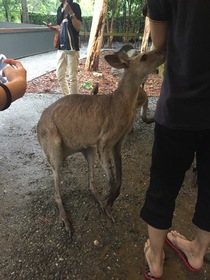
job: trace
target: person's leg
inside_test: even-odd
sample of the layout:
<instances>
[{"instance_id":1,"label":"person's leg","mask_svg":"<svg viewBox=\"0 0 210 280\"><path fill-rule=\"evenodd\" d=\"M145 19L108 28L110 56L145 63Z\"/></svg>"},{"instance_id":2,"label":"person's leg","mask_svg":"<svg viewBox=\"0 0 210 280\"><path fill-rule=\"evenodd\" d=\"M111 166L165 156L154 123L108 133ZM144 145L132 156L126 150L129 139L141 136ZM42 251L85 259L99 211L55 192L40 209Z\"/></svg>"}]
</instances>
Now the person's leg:
<instances>
[{"instance_id":1,"label":"person's leg","mask_svg":"<svg viewBox=\"0 0 210 280\"><path fill-rule=\"evenodd\" d=\"M57 64L56 75L63 94L66 95L70 94L69 86L66 78L67 60L66 55L66 51L60 50L58 50L57 53Z\"/></svg>"},{"instance_id":2,"label":"person's leg","mask_svg":"<svg viewBox=\"0 0 210 280\"><path fill-rule=\"evenodd\" d=\"M197 228L197 234L194 240L190 241L175 231L170 232L167 236L170 241L186 255L189 263L193 268L198 269L202 266L205 253L208 248L210 244L210 209L209 205L210 197L210 174L209 170L210 164L210 130L201 131L195 132L196 159L197 177L197 186L198 190L197 201L193 218L193 222Z\"/></svg>"},{"instance_id":3,"label":"person's leg","mask_svg":"<svg viewBox=\"0 0 210 280\"><path fill-rule=\"evenodd\" d=\"M77 51L70 51L68 54L68 70L70 82L70 93L73 94L78 94L78 72L79 56L79 52Z\"/></svg>"},{"instance_id":4,"label":"person's leg","mask_svg":"<svg viewBox=\"0 0 210 280\"><path fill-rule=\"evenodd\" d=\"M201 131L196 133L196 158L197 180L197 186L198 192L196 205L194 214L192 222L199 228L206 231L210 232L210 209L209 205L210 201L210 144L209 146L210 140L210 128L209 130Z\"/></svg>"},{"instance_id":5,"label":"person's leg","mask_svg":"<svg viewBox=\"0 0 210 280\"><path fill-rule=\"evenodd\" d=\"M152 156L152 162L150 176L150 184L146 194L145 202L141 210L141 216L148 225L149 240L145 245L145 257L152 275L157 278L161 276L163 272L163 262L164 256L163 247L168 229L171 227L176 198L178 194L186 172L190 167L194 158L194 145L191 132L176 131L168 129L156 124L155 129L154 142Z\"/></svg>"},{"instance_id":6,"label":"person's leg","mask_svg":"<svg viewBox=\"0 0 210 280\"><path fill-rule=\"evenodd\" d=\"M210 243L210 232L208 232L198 228L197 230L197 234L194 240L190 241L185 238L184 236L180 234L176 231L172 231L167 234L167 238L171 241L170 242L184 253L190 266L195 269L200 269L202 266L205 253Z\"/></svg>"},{"instance_id":7,"label":"person's leg","mask_svg":"<svg viewBox=\"0 0 210 280\"><path fill-rule=\"evenodd\" d=\"M186 171L189 169L193 161L195 149L193 139L193 135L191 132L179 131L168 129L157 124L155 124L155 128L154 141L152 153L152 162L150 172L150 182L149 187L147 190L145 200L140 215L146 223L155 228L163 230L169 229L172 224L173 213L175 208L175 201L184 179Z\"/></svg>"},{"instance_id":8,"label":"person's leg","mask_svg":"<svg viewBox=\"0 0 210 280\"><path fill-rule=\"evenodd\" d=\"M149 269L154 278L159 278L162 276L163 272L163 267L165 255L163 249L167 232L169 231L167 230L160 230L155 228L148 225L148 232L149 238L145 244L144 250L145 256L146 261L149 267Z\"/></svg>"}]
</instances>

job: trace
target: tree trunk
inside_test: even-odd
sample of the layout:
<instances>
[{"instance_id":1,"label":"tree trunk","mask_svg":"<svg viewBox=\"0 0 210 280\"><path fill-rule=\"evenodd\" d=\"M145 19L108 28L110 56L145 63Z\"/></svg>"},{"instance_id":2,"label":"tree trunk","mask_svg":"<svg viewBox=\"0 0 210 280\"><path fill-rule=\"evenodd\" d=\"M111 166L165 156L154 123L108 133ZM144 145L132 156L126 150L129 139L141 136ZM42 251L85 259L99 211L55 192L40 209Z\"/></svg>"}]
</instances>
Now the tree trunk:
<instances>
[{"instance_id":1,"label":"tree trunk","mask_svg":"<svg viewBox=\"0 0 210 280\"><path fill-rule=\"evenodd\" d=\"M89 71L96 71L98 70L99 62L99 57L103 39L104 28L107 11L108 0L95 0L94 8L94 12L89 41L87 55L87 57L85 65L85 69Z\"/></svg>"},{"instance_id":2,"label":"tree trunk","mask_svg":"<svg viewBox=\"0 0 210 280\"><path fill-rule=\"evenodd\" d=\"M22 23L29 23L29 20L28 9L26 0L21 0L22 12L22 20L21 18Z\"/></svg>"},{"instance_id":3,"label":"tree trunk","mask_svg":"<svg viewBox=\"0 0 210 280\"><path fill-rule=\"evenodd\" d=\"M145 24L143 37L141 47L141 52L143 52L147 51L148 47L148 43L150 34L150 26L149 19L147 16L145 19Z\"/></svg>"},{"instance_id":4,"label":"tree trunk","mask_svg":"<svg viewBox=\"0 0 210 280\"><path fill-rule=\"evenodd\" d=\"M123 5L123 32L126 33L127 33L127 23L126 10L127 12L126 5L126 0L124 0ZM126 37L123 37L123 43L126 43Z\"/></svg>"},{"instance_id":5,"label":"tree trunk","mask_svg":"<svg viewBox=\"0 0 210 280\"><path fill-rule=\"evenodd\" d=\"M111 17L110 28L108 29L110 33L113 33L114 19L117 7L118 1L119 0L114 0L114 1L111 13ZM112 46L113 36L109 36L108 39L108 47L111 48ZM107 25L108 27L108 22Z\"/></svg>"},{"instance_id":6,"label":"tree trunk","mask_svg":"<svg viewBox=\"0 0 210 280\"><path fill-rule=\"evenodd\" d=\"M5 17L7 22L9 22L9 15L8 10L9 12L9 6L8 8L9 4L8 2L10 1L6 0L3 0L2 2L5 12Z\"/></svg>"}]
</instances>

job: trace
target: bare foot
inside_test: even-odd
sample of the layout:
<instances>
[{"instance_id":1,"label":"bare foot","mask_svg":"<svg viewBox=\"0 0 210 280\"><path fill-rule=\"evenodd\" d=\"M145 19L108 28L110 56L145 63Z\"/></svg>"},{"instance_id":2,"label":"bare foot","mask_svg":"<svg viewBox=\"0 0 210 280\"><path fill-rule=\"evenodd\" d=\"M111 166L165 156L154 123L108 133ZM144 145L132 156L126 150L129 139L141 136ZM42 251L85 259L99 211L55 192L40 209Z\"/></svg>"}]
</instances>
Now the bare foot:
<instances>
[{"instance_id":1,"label":"bare foot","mask_svg":"<svg viewBox=\"0 0 210 280\"><path fill-rule=\"evenodd\" d=\"M190 265L192 269L190 270L199 270L202 268L203 262L203 258L204 257L200 256L199 251L200 251L198 246L196 246L195 241L190 241L188 240L182 235L176 231L172 231L167 234L167 237L172 244L177 248L181 250L185 255L189 264Z\"/></svg>"},{"instance_id":2,"label":"bare foot","mask_svg":"<svg viewBox=\"0 0 210 280\"><path fill-rule=\"evenodd\" d=\"M146 263L146 265L148 268L146 266L145 274L146 279L150 279L159 280L163 273L163 265L165 256L164 252L162 253L161 260L155 258L154 254L152 253L149 239L148 239L144 247L144 251Z\"/></svg>"}]
</instances>

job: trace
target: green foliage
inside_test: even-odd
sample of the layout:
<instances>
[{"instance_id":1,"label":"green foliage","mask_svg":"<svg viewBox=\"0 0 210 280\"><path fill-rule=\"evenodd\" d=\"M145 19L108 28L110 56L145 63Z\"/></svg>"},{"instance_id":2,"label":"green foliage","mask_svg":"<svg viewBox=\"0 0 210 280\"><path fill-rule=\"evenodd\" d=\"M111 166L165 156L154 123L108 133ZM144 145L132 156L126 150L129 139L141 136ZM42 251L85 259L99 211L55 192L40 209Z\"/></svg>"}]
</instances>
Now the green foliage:
<instances>
[{"instance_id":1,"label":"green foliage","mask_svg":"<svg viewBox=\"0 0 210 280\"><path fill-rule=\"evenodd\" d=\"M86 32L90 32L91 28L92 20L92 16L86 16L88 17L83 16L82 28L81 31Z\"/></svg>"},{"instance_id":2,"label":"green foliage","mask_svg":"<svg viewBox=\"0 0 210 280\"><path fill-rule=\"evenodd\" d=\"M114 18L114 23L113 32L117 32L121 33L128 29L132 33L143 33L144 25L144 18L141 12L146 0L118 0L116 12ZM29 19L30 23L35 24L43 25L43 21L49 23L56 24L56 13L57 9L60 4L60 0L27 0ZM0 21L21 22L21 0L0 0ZM90 32L91 28L93 14L93 10L94 0L74 0L79 3L81 7L83 17L82 32ZM106 24L111 20L112 14L116 0L108 0L108 14ZM105 31L107 30L105 25Z\"/></svg>"},{"instance_id":3,"label":"green foliage","mask_svg":"<svg viewBox=\"0 0 210 280\"><path fill-rule=\"evenodd\" d=\"M19 22L21 22L21 0L0 0L0 21ZM51 15L56 14L57 9L60 4L60 0L27 0L28 12L33 14L36 13L45 15L47 14Z\"/></svg>"},{"instance_id":4,"label":"green foliage","mask_svg":"<svg viewBox=\"0 0 210 280\"><path fill-rule=\"evenodd\" d=\"M3 21L15 21L17 19L19 23L20 19L20 1L16 0L0 0L0 20Z\"/></svg>"},{"instance_id":5,"label":"green foliage","mask_svg":"<svg viewBox=\"0 0 210 280\"><path fill-rule=\"evenodd\" d=\"M144 21L145 21L144 17L140 16L136 17L134 16L130 16L129 19L129 32L132 33L143 33L144 29ZM122 16L117 16L119 17L115 17L114 25L113 30L114 32L123 33L124 31L124 17Z\"/></svg>"},{"instance_id":6,"label":"green foliage","mask_svg":"<svg viewBox=\"0 0 210 280\"><path fill-rule=\"evenodd\" d=\"M60 4L60 1L50 0L27 0L28 6L28 11L34 13L45 14L49 14L56 13L57 8Z\"/></svg>"},{"instance_id":7,"label":"green foliage","mask_svg":"<svg viewBox=\"0 0 210 280\"><path fill-rule=\"evenodd\" d=\"M146 0L118 0L117 3L116 17L117 16L124 16L124 12L126 12L126 16L130 16L131 13L133 16L137 16L141 15L141 13L142 9L146 2ZM108 15L111 16L114 6L114 4L116 0L109 0L108 3Z\"/></svg>"},{"instance_id":8,"label":"green foliage","mask_svg":"<svg viewBox=\"0 0 210 280\"><path fill-rule=\"evenodd\" d=\"M54 15L48 15L36 13L29 13L29 20L31 24L43 25L43 21L47 23L53 23L51 24L55 25L57 24L56 20L56 16Z\"/></svg>"},{"instance_id":9,"label":"green foliage","mask_svg":"<svg viewBox=\"0 0 210 280\"><path fill-rule=\"evenodd\" d=\"M93 87L90 81L86 81L80 86L86 89L92 89Z\"/></svg>"},{"instance_id":10,"label":"green foliage","mask_svg":"<svg viewBox=\"0 0 210 280\"><path fill-rule=\"evenodd\" d=\"M117 7L114 18L114 24L113 31L121 33L127 30L132 33L143 33L144 27L144 23L145 19L142 13L143 6L145 5L146 1L147 0L118 0L117 3ZM110 20L111 19L116 0L109 0L108 3L108 20Z\"/></svg>"}]
</instances>

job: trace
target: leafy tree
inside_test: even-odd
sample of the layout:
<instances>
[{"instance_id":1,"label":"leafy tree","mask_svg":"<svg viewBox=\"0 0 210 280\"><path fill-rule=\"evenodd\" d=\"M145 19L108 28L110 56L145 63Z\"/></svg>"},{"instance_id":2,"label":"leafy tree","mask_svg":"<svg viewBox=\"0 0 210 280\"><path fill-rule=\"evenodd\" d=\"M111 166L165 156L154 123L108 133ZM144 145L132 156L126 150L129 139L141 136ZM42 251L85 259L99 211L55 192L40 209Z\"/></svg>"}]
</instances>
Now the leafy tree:
<instances>
[{"instance_id":1,"label":"leafy tree","mask_svg":"<svg viewBox=\"0 0 210 280\"><path fill-rule=\"evenodd\" d=\"M21 22L21 17L23 16L22 11L22 9L25 17L26 8L30 14L32 11L33 13L49 15L51 14L55 14L58 6L60 5L60 1L58 0L6 0L0 0L0 20L2 21L6 21L11 22L9 21ZM25 19L22 21L27 22Z\"/></svg>"},{"instance_id":2,"label":"leafy tree","mask_svg":"<svg viewBox=\"0 0 210 280\"><path fill-rule=\"evenodd\" d=\"M5 17L8 22L9 20L9 11L8 6L9 8L9 2L11 1L7 0L2 0L2 4L5 12Z\"/></svg>"},{"instance_id":3,"label":"leafy tree","mask_svg":"<svg viewBox=\"0 0 210 280\"><path fill-rule=\"evenodd\" d=\"M120 33L143 33L144 25L144 18L142 15L142 9L145 4L146 0L124 0L120 1L114 0L109 0L106 26L107 32L114 33L114 31ZM113 37L109 37L108 40L108 46L111 47ZM124 39L124 43L126 41L127 35Z\"/></svg>"},{"instance_id":4,"label":"leafy tree","mask_svg":"<svg viewBox=\"0 0 210 280\"><path fill-rule=\"evenodd\" d=\"M20 1L16 0L0 0L0 16L1 20L11 21L11 20L15 18L16 19L15 13L18 9L19 11L21 10L17 7L20 6ZM19 19L20 18L20 14L18 14Z\"/></svg>"},{"instance_id":5,"label":"leafy tree","mask_svg":"<svg viewBox=\"0 0 210 280\"><path fill-rule=\"evenodd\" d=\"M113 33L114 24L114 20L115 16L117 10L118 0L113 0L109 2L108 9L108 14L109 16L107 18L107 33ZM108 46L111 47L113 39L113 36L109 36L108 41ZM110 22L109 20L110 17Z\"/></svg>"},{"instance_id":6,"label":"leafy tree","mask_svg":"<svg viewBox=\"0 0 210 280\"><path fill-rule=\"evenodd\" d=\"M27 0L28 4L29 11L35 13L45 14L49 14L56 13L57 9L57 8L60 4L60 1L58 0Z\"/></svg>"}]
</instances>

